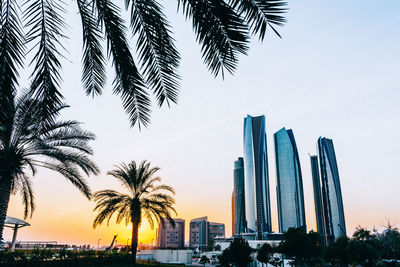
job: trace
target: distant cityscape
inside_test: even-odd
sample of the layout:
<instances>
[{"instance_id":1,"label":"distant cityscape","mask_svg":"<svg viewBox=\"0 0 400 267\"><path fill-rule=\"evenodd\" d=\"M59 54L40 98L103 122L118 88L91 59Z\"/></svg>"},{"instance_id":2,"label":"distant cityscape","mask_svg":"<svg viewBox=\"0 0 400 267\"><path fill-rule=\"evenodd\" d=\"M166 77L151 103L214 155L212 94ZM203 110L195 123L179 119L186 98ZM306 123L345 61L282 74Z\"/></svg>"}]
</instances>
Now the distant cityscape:
<instances>
[{"instance_id":1,"label":"distant cityscape","mask_svg":"<svg viewBox=\"0 0 400 267\"><path fill-rule=\"evenodd\" d=\"M233 176L232 213L232 237L241 237L247 240L278 240L282 238L282 234L292 227L307 230L306 218L304 202L303 180L298 151L293 130L282 128L274 134L276 177L276 189L279 233L272 233L271 212L271 198L269 190L269 170L267 150L267 142L264 115L254 117L249 115L244 119L243 138L243 156L234 161ZM317 141L317 155L310 155L317 231L326 244L338 237L346 234L346 227L338 168L332 140L321 136ZM224 223L209 222L207 216L190 220L189 226L189 248L205 249L211 240L225 237L225 227ZM156 239L158 248L185 248L185 220L175 218L175 229L169 221L165 221L159 225Z\"/></svg>"},{"instance_id":2,"label":"distant cityscape","mask_svg":"<svg viewBox=\"0 0 400 267\"><path fill-rule=\"evenodd\" d=\"M234 187L232 199L232 236L241 236L248 240L266 240L275 239L271 225L271 213L267 145L265 126L265 115L253 117L249 115L244 120L244 134L243 139L244 157L240 157L234 163ZM342 196L336 157L332 140L321 136L317 141L317 155L310 155L312 173L317 231L326 243L342 235L346 235L346 230ZM284 233L291 227L307 230L305 211L302 175L298 152L293 131L283 128L274 134L276 173L277 185L276 190L278 209L279 232Z\"/></svg>"}]
</instances>

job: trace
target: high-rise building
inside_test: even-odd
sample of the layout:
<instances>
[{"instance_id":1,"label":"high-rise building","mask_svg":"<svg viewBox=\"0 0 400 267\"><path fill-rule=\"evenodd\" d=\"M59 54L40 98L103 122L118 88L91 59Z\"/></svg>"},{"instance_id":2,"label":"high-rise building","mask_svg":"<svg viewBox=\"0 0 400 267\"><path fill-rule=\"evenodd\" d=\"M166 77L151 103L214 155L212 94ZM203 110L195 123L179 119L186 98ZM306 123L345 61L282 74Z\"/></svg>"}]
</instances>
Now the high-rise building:
<instances>
[{"instance_id":1,"label":"high-rise building","mask_svg":"<svg viewBox=\"0 0 400 267\"><path fill-rule=\"evenodd\" d=\"M251 234L255 234L257 239L263 239L263 235L272 231L271 224L270 194L269 189L268 163L267 156L267 141L265 131L265 119L264 115L255 117L248 115L244 120L244 174L245 180L244 184L245 192L245 208L247 232Z\"/></svg>"},{"instance_id":2,"label":"high-rise building","mask_svg":"<svg viewBox=\"0 0 400 267\"><path fill-rule=\"evenodd\" d=\"M283 128L274 134L274 135L277 181L277 197L278 211L279 231L282 233L287 231L290 227L301 228L306 231L304 200L302 176L299 158L295 139L291 129L287 130Z\"/></svg>"},{"instance_id":3,"label":"high-rise building","mask_svg":"<svg viewBox=\"0 0 400 267\"><path fill-rule=\"evenodd\" d=\"M190 233L189 246L192 248L198 248L203 249L208 245L208 241L216 237L225 237L225 225L222 223L208 222L208 216L203 217L197 218L190 221Z\"/></svg>"},{"instance_id":4,"label":"high-rise building","mask_svg":"<svg viewBox=\"0 0 400 267\"><path fill-rule=\"evenodd\" d=\"M320 137L318 140L318 149L322 190L322 194L324 214L326 236L329 241L342 235L346 235L346 231L345 220L342 196L339 176L335 152L332 140L330 139Z\"/></svg>"},{"instance_id":5,"label":"high-rise building","mask_svg":"<svg viewBox=\"0 0 400 267\"><path fill-rule=\"evenodd\" d=\"M239 157L234 163L234 169L233 173L234 179L234 194L233 207L234 221L232 226L233 230L233 235L237 235L245 232L245 202L244 179L244 162L242 157Z\"/></svg>"},{"instance_id":6,"label":"high-rise building","mask_svg":"<svg viewBox=\"0 0 400 267\"><path fill-rule=\"evenodd\" d=\"M314 155L310 155L311 166L312 176L313 185L314 199L314 203L316 218L317 231L323 239L325 244L326 242L327 244L325 229L324 212L322 198L321 189L321 185L319 171L318 156Z\"/></svg>"},{"instance_id":7,"label":"high-rise building","mask_svg":"<svg viewBox=\"0 0 400 267\"><path fill-rule=\"evenodd\" d=\"M199 217L201 218L197 218L190 221L190 233L189 246L192 248L203 248L207 246L208 238L208 226L207 217Z\"/></svg>"},{"instance_id":8,"label":"high-rise building","mask_svg":"<svg viewBox=\"0 0 400 267\"><path fill-rule=\"evenodd\" d=\"M160 222L158 227L157 234L157 243L158 247L163 248L183 248L184 246L185 239L184 235L185 231L185 220L179 219L175 218L177 219L173 219L175 223L175 227L173 227L173 226L169 220L165 219L164 220L164 225Z\"/></svg>"},{"instance_id":9,"label":"high-rise building","mask_svg":"<svg viewBox=\"0 0 400 267\"><path fill-rule=\"evenodd\" d=\"M232 192L231 203L232 219L232 237L235 233L235 219L236 221L235 214L235 195L234 191Z\"/></svg>"}]
</instances>

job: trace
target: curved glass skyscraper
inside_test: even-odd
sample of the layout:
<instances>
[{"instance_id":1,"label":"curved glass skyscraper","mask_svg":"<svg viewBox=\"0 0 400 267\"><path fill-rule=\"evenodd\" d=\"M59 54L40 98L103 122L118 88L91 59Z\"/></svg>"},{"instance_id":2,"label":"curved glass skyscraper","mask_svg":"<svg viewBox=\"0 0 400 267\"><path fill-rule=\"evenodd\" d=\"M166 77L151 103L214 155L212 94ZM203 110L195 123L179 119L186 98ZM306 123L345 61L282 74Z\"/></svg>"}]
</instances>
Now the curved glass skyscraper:
<instances>
[{"instance_id":1,"label":"curved glass skyscraper","mask_svg":"<svg viewBox=\"0 0 400 267\"><path fill-rule=\"evenodd\" d=\"M299 158L296 144L292 130L283 128L274 134L277 181L277 197L278 209L279 231L282 233L287 231L291 227L302 228L306 231L304 200L302 177Z\"/></svg>"},{"instance_id":2,"label":"curved glass skyscraper","mask_svg":"<svg viewBox=\"0 0 400 267\"><path fill-rule=\"evenodd\" d=\"M337 163L333 143L331 139L324 138L320 137L318 140L318 149L322 189L322 197L324 213L325 228L326 236L329 241L342 235L346 235L346 231L345 220L342 196Z\"/></svg>"},{"instance_id":3,"label":"curved glass skyscraper","mask_svg":"<svg viewBox=\"0 0 400 267\"><path fill-rule=\"evenodd\" d=\"M233 225L234 230L233 234L238 234L245 233L245 203L244 179L244 162L242 157L239 157L234 163L234 169L233 173L234 179L233 214L234 214Z\"/></svg>"},{"instance_id":4,"label":"curved glass skyscraper","mask_svg":"<svg viewBox=\"0 0 400 267\"><path fill-rule=\"evenodd\" d=\"M246 224L248 233L255 233L257 239L263 239L263 234L271 232L271 212L270 205L269 182L268 172L267 149L267 144L265 130L265 117L263 116L253 117L249 115L244 119L244 172L245 202Z\"/></svg>"},{"instance_id":5,"label":"curved glass skyscraper","mask_svg":"<svg viewBox=\"0 0 400 267\"><path fill-rule=\"evenodd\" d=\"M311 167L313 184L314 200L315 211L316 217L316 221L317 231L323 239L325 244L326 242L327 244L325 229L324 211L323 206L321 189L321 185L319 171L318 156L314 155L310 155Z\"/></svg>"}]
</instances>

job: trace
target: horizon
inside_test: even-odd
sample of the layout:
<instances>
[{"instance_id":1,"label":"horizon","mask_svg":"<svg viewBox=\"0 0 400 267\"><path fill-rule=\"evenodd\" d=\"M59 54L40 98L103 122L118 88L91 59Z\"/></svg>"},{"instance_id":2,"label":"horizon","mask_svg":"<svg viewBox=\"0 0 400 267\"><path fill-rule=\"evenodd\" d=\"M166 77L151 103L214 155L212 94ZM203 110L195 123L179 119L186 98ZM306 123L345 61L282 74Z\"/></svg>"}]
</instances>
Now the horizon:
<instances>
[{"instance_id":1,"label":"horizon","mask_svg":"<svg viewBox=\"0 0 400 267\"><path fill-rule=\"evenodd\" d=\"M101 97L86 97L81 84L81 55L80 26L75 10L70 10L68 17L71 39L66 42L71 61L63 60L62 82L61 88L70 107L62 113L62 118L75 119L82 122L84 128L95 133L98 138L91 144L95 152L93 159L101 169L100 176L86 178L93 192L107 188L121 190L118 181L105 173L123 162L148 160L155 166L162 167L158 174L164 183L175 187L177 217L184 219L186 226L191 219L207 216L209 221L225 223L226 237L231 235L231 196L233 188L233 162L243 154L243 118L248 114L256 116L265 114L273 230L277 232L276 174L273 134L283 127L293 130L299 154L303 180L307 230L316 229L313 199L311 169L308 154L315 155L317 139L321 135L333 140L340 176L347 229L349 236L358 225L381 230L388 220L395 225L400 225L400 210L397 205L400 182L397 168L400 164L400 139L396 133L400 130L399 84L400 52L397 47L400 37L392 32L396 25L400 25L399 8L396 1L379 2L311 1L306 3L289 2L288 23L279 29L282 39L277 38L270 29L261 45L254 37L249 55L241 58L235 75L214 79L204 66L190 25L181 14L177 14L175 4L164 3L166 12L171 21L177 46L182 55L181 67L182 85L178 105L153 110L151 123L147 129L130 128L127 115L123 111L119 98L111 94L113 69L107 64L108 79L106 89ZM112 219L109 227L104 224L93 230L92 225L95 215L92 211L95 203L86 200L62 175L41 169L33 179L33 189L36 194L37 208L31 219L27 219L31 226L19 229L18 240L56 240L60 243L96 245L101 238L100 246L108 245L116 233L124 243L130 236L130 228L123 223L116 225ZM12 195L7 215L23 219L23 211L20 195ZM156 235L145 222L141 229L139 241L150 244ZM21 89L28 84L29 78L24 71ZM5 240L11 239L11 230L5 229ZM185 243L189 236L185 226ZM131 48L135 47L130 39Z\"/></svg>"}]
</instances>

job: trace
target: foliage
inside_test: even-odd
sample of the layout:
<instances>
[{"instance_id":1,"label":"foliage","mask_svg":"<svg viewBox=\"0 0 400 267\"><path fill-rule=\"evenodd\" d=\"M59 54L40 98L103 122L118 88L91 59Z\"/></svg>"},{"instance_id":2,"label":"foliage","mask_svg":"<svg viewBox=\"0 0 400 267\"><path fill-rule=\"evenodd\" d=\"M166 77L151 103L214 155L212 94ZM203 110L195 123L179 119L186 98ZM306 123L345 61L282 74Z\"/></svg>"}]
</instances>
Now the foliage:
<instances>
[{"instance_id":1,"label":"foliage","mask_svg":"<svg viewBox=\"0 0 400 267\"><path fill-rule=\"evenodd\" d=\"M201 255L201 259L200 257L199 263L205 265L206 263L210 263L210 259L205 255L203 255L202 257Z\"/></svg>"},{"instance_id":2,"label":"foliage","mask_svg":"<svg viewBox=\"0 0 400 267\"><path fill-rule=\"evenodd\" d=\"M152 228L154 228L154 221L161 223L163 227L166 219L175 227L175 223L171 216L171 214L176 212L173 206L175 202L174 198L168 193L175 194L174 188L164 184L158 185L156 183L161 181L161 177L154 177L154 174L160 169L156 167L151 168L149 162L143 161L138 165L133 161L127 165L123 164L107 173L119 180L127 193L121 193L114 190L105 190L99 191L94 194L94 200L97 202L94 211L99 211L93 223L94 228L102 223L106 220L108 224L114 214L116 214L116 223L121 223L124 219L126 225L132 222L132 235L131 242L132 262L136 263L136 255L138 243L138 230L141 224L142 218L146 218Z\"/></svg>"},{"instance_id":3,"label":"foliage","mask_svg":"<svg viewBox=\"0 0 400 267\"><path fill-rule=\"evenodd\" d=\"M366 228L358 227L354 233L351 239L344 236L338 238L325 249L324 256L325 261L334 265L346 265L351 264L355 266L359 265L360 266L396 266L395 262L399 259L400 251L400 234L397 228L388 225L387 229L382 232L383 233L372 232Z\"/></svg>"},{"instance_id":4,"label":"foliage","mask_svg":"<svg viewBox=\"0 0 400 267\"><path fill-rule=\"evenodd\" d=\"M268 243L264 243L258 250L257 255L257 260L263 263L268 264L272 264L272 263L274 260L274 253L277 252L277 249L269 244Z\"/></svg>"},{"instance_id":5,"label":"foliage","mask_svg":"<svg viewBox=\"0 0 400 267\"><path fill-rule=\"evenodd\" d=\"M180 85L180 77L177 71L180 63L180 54L176 48L171 26L165 14L160 0L130 0L120 1L98 0L76 0L69 3L75 3L81 20L83 40L83 62L82 81L86 94L94 96L101 95L106 83L106 58L103 46L107 44L107 54L115 69L114 88L113 92L120 96L125 110L129 115L131 125L147 126L150 120L151 102L150 93L154 94L159 107L177 102ZM0 89L0 101L8 102L17 91L19 84L19 70L27 65L32 66L30 93L43 104L43 111L49 114L55 114L59 105L64 101L60 88L62 78L60 74L64 52L63 44L67 37L65 33L68 27L69 22L65 20L68 7L66 2L54 0L28 0L30 1L2 0L0 6ZM275 26L283 26L285 22L286 3L282 0L259 0L255 1L241 0L177 0L178 8L188 20L191 20L196 37L201 47L201 53L205 63L212 74L224 76L225 70L231 73L235 72L240 55L247 54L251 35L256 35L262 42L269 27L279 36ZM128 40L134 40L136 53L131 51ZM129 12L129 24L123 18L123 11Z\"/></svg>"},{"instance_id":6,"label":"foliage","mask_svg":"<svg viewBox=\"0 0 400 267\"><path fill-rule=\"evenodd\" d=\"M305 264L309 264L314 266L320 263L320 259L322 254L322 246L319 234L312 231L307 233L301 228L289 228L284 234L284 241L281 242L278 248L280 252L284 254L288 257L294 259L295 264L303 265Z\"/></svg>"},{"instance_id":7,"label":"foliage","mask_svg":"<svg viewBox=\"0 0 400 267\"><path fill-rule=\"evenodd\" d=\"M55 250L43 249L41 250L37 249L32 251L20 251L8 252L0 251L0 266L16 267L29 266L46 266L50 267L84 266L104 266L129 264L130 260L130 254L126 253L109 253L102 251L95 251L91 250L87 251L77 251L61 249L62 250ZM66 255L62 255L62 251L67 251Z\"/></svg>"},{"instance_id":8,"label":"foliage","mask_svg":"<svg viewBox=\"0 0 400 267\"><path fill-rule=\"evenodd\" d=\"M206 248L205 246L205 251L213 251L214 249L215 244L215 240L213 238L209 238L207 244Z\"/></svg>"},{"instance_id":9,"label":"foliage","mask_svg":"<svg viewBox=\"0 0 400 267\"><path fill-rule=\"evenodd\" d=\"M95 139L95 135L82 129L79 122L70 120L64 121L53 116L42 114L42 103L34 99L30 93L24 93L23 95L1 107L0 112L0 235L1 239L9 201L10 193L20 193L24 204L24 217L32 216L35 206L34 196L31 179L37 172L38 168L45 168L57 172L63 176L88 198L92 195L89 188L81 172L87 175L99 173L98 166L89 158L93 153L93 149L89 146L89 142ZM62 105L57 108L59 112L68 106Z\"/></svg>"},{"instance_id":10,"label":"foliage","mask_svg":"<svg viewBox=\"0 0 400 267\"><path fill-rule=\"evenodd\" d=\"M231 242L229 247L223 251L219 258L220 265L225 266L229 266L232 264L236 265L240 267L245 267L249 263L253 261L253 259L251 255L253 251L253 250L249 245L247 241L241 238L236 238Z\"/></svg>"}]
</instances>

